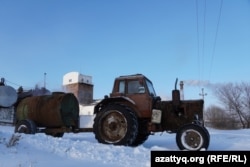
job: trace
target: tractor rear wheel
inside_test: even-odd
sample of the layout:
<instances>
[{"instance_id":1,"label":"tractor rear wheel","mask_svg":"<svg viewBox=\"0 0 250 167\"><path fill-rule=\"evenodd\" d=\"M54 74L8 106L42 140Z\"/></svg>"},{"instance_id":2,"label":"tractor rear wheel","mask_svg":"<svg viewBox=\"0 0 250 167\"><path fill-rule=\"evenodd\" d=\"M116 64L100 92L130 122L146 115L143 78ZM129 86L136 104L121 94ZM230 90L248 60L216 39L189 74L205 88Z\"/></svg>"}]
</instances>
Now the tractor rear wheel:
<instances>
[{"instance_id":1,"label":"tractor rear wheel","mask_svg":"<svg viewBox=\"0 0 250 167\"><path fill-rule=\"evenodd\" d=\"M136 138L132 145L133 146L137 146L143 144L148 138L150 134L148 131L148 124L149 120L145 120L141 119L143 120L138 120L139 126L138 128L139 130Z\"/></svg>"},{"instance_id":2,"label":"tractor rear wheel","mask_svg":"<svg viewBox=\"0 0 250 167\"><path fill-rule=\"evenodd\" d=\"M176 142L180 150L187 150L194 151L198 151L202 149L207 149L209 145L209 142L210 138L207 130L203 127L199 125L193 124L187 124L189 125L185 125L178 130L176 136Z\"/></svg>"},{"instance_id":3,"label":"tractor rear wheel","mask_svg":"<svg viewBox=\"0 0 250 167\"><path fill-rule=\"evenodd\" d=\"M94 130L95 137L98 141L98 142L106 144L122 145L131 146L134 141L135 140L138 133L138 124L136 116L134 112L130 108L120 104L111 104L106 107L96 114L94 121L93 132Z\"/></svg>"}]
</instances>

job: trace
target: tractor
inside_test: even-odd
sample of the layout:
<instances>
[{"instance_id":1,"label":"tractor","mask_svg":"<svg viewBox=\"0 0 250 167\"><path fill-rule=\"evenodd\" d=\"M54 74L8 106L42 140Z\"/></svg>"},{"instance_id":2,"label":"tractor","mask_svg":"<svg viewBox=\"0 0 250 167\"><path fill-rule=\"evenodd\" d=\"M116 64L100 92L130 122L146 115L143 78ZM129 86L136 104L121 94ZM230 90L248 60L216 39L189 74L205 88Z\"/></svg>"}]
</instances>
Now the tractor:
<instances>
[{"instance_id":1,"label":"tractor","mask_svg":"<svg viewBox=\"0 0 250 167\"><path fill-rule=\"evenodd\" d=\"M93 130L96 140L100 143L118 145L130 146L134 147L142 144L147 140L149 136L158 132L176 133L176 142L179 149L182 150L198 151L202 149L207 149L210 141L210 136L208 131L204 125L203 116L203 109L204 101L203 99L191 100L183 100L180 96L180 91L176 87L178 80L176 78L175 88L172 92L172 100L167 101L163 101L160 97L156 95L152 82L143 74L135 74L133 75L128 75L115 78L112 92L108 95L105 95L104 99L97 104L94 109L94 114L96 114L93 125Z\"/></svg>"}]
</instances>

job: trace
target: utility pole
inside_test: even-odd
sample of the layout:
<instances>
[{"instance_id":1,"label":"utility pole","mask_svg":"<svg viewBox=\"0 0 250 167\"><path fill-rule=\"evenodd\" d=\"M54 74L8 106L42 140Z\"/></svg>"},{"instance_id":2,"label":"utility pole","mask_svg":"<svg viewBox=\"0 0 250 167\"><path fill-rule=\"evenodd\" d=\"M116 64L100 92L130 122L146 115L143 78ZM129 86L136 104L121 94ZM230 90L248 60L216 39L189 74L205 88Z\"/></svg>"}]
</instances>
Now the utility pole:
<instances>
[{"instance_id":1,"label":"utility pole","mask_svg":"<svg viewBox=\"0 0 250 167\"><path fill-rule=\"evenodd\" d=\"M46 71L44 74L44 88L46 88Z\"/></svg>"},{"instance_id":2,"label":"utility pole","mask_svg":"<svg viewBox=\"0 0 250 167\"><path fill-rule=\"evenodd\" d=\"M204 88L200 89L203 91L198 95L202 96L203 101L204 99L204 98L207 94L208 93L204 93Z\"/></svg>"}]
</instances>

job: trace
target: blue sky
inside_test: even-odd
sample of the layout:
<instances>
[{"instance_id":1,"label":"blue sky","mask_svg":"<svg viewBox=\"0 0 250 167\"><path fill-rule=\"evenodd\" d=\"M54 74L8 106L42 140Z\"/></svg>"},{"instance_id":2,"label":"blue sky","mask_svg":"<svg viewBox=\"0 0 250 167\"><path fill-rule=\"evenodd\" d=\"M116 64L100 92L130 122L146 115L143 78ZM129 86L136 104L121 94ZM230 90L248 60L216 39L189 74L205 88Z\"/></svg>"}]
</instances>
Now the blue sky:
<instances>
[{"instance_id":1,"label":"blue sky","mask_svg":"<svg viewBox=\"0 0 250 167\"><path fill-rule=\"evenodd\" d=\"M93 77L94 89L94 98L102 98L105 94L109 94L112 89L114 78L121 75L140 73L144 74L153 81L156 92L163 98L171 99L171 94L176 78L184 81L184 99L194 99L201 98L200 94L203 87L207 95L205 99L207 105L217 103L207 84L212 85L219 83L250 81L249 77L250 45L250 0L196 0L159 0L155 1L149 0L69 0L0 0L0 55L1 59L0 76L7 80L7 84L16 88L21 85L27 89L32 89L37 84L42 87L44 83L44 75L46 71L46 87L52 91L56 91L61 89L63 75L69 72L76 71ZM196 85L198 81L205 84Z\"/></svg>"}]
</instances>

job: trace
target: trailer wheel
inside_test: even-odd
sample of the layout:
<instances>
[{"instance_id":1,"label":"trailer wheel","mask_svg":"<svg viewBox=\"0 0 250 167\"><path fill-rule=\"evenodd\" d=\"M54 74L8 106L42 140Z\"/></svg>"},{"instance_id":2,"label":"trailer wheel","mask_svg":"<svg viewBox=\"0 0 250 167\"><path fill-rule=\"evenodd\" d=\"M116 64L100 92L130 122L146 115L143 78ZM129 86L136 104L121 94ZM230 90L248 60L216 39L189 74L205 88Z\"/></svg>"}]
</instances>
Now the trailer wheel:
<instances>
[{"instance_id":1,"label":"trailer wheel","mask_svg":"<svg viewBox=\"0 0 250 167\"><path fill-rule=\"evenodd\" d=\"M15 132L18 133L33 134L37 133L36 132L36 128L37 130L36 123L35 125L34 121L27 119L19 121L15 127Z\"/></svg>"},{"instance_id":2,"label":"trailer wheel","mask_svg":"<svg viewBox=\"0 0 250 167\"><path fill-rule=\"evenodd\" d=\"M96 139L101 143L107 144L122 145L131 146L134 141L136 138L138 131L138 124L137 119L134 112L129 108L123 105L117 104L110 104L98 113L97 114L94 120L94 124L93 129L95 136Z\"/></svg>"},{"instance_id":3,"label":"trailer wheel","mask_svg":"<svg viewBox=\"0 0 250 167\"><path fill-rule=\"evenodd\" d=\"M178 130L176 136L176 142L180 150L187 150L194 151L198 151L202 149L207 149L209 144L209 136L208 131L204 130L205 129L201 126L194 124L187 124L189 125L185 125Z\"/></svg>"}]
</instances>

